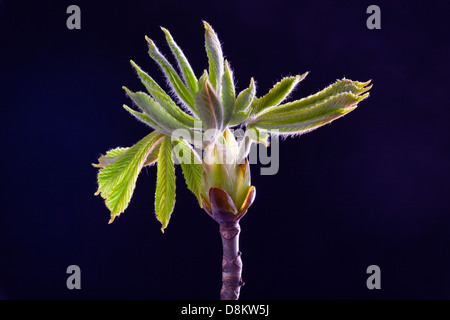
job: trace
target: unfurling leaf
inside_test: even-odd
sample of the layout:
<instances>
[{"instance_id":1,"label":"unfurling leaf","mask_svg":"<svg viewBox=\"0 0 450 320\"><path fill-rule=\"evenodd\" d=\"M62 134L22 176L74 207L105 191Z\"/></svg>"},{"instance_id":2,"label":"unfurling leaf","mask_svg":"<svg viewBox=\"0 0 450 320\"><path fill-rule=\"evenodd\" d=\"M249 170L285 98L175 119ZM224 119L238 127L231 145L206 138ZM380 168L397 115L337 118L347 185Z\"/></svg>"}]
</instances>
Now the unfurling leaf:
<instances>
[{"instance_id":1,"label":"unfurling leaf","mask_svg":"<svg viewBox=\"0 0 450 320\"><path fill-rule=\"evenodd\" d=\"M120 156L124 153L130 149L128 148L118 147L107 152L106 155L102 156L98 159L99 163L97 164L93 164L91 165L97 168L103 168L119 159ZM151 151L143 165L144 166L149 166L153 164L157 159L158 154L159 150L159 144L157 144L156 147L152 148L152 151Z\"/></svg>"},{"instance_id":2,"label":"unfurling leaf","mask_svg":"<svg viewBox=\"0 0 450 320\"><path fill-rule=\"evenodd\" d=\"M203 21L205 28L205 45L209 61L209 75L211 84L213 88L216 92L219 97L221 93L221 85L222 77L224 73L224 60L221 45L219 40L216 34L210 25L205 21Z\"/></svg>"},{"instance_id":3,"label":"unfurling leaf","mask_svg":"<svg viewBox=\"0 0 450 320\"><path fill-rule=\"evenodd\" d=\"M194 126L194 122L196 119L182 111L175 103L168 94L166 94L162 88L146 73L133 61L131 59L131 63L135 70L136 70L141 81L144 85L151 96L172 116L177 120L187 126L192 127ZM192 111L190 108L189 110L191 113ZM195 109L194 112L195 115Z\"/></svg>"},{"instance_id":4,"label":"unfurling leaf","mask_svg":"<svg viewBox=\"0 0 450 320\"><path fill-rule=\"evenodd\" d=\"M267 94L262 97L255 99L252 104L252 114L257 114L267 108L271 107L276 106L284 100L285 100L299 82L303 80L307 76L308 72L304 73L304 74L292 77L288 77L284 78L273 87Z\"/></svg>"},{"instance_id":5,"label":"unfurling leaf","mask_svg":"<svg viewBox=\"0 0 450 320\"><path fill-rule=\"evenodd\" d=\"M138 111L132 109L126 105L123 105L123 108L126 110L138 120L146 124L155 130L162 132L166 134L170 134L170 130L166 130L155 122L146 114L142 112L138 112Z\"/></svg>"},{"instance_id":6,"label":"unfurling leaf","mask_svg":"<svg viewBox=\"0 0 450 320\"><path fill-rule=\"evenodd\" d=\"M161 222L162 225L161 230L163 233L168 224L175 205L175 170L172 153L172 145L170 137L167 136L162 140L158 156L157 169L157 180L155 196L155 211L157 219Z\"/></svg>"},{"instance_id":7,"label":"unfurling leaf","mask_svg":"<svg viewBox=\"0 0 450 320\"><path fill-rule=\"evenodd\" d=\"M372 85L369 85L371 81L363 82L353 81L345 78L341 80L338 80L334 83L326 88L315 94L301 99L296 101L291 102L281 105L265 109L260 115L267 113L271 114L279 111L286 112L298 110L309 107L313 105L317 104L338 94L347 92L352 93L358 96L366 92L371 89Z\"/></svg>"},{"instance_id":8,"label":"unfurling leaf","mask_svg":"<svg viewBox=\"0 0 450 320\"><path fill-rule=\"evenodd\" d=\"M127 92L127 94L142 111L157 125L156 129L162 132L167 135L171 135L174 130L182 128L193 134L192 130L188 127L177 120L173 117L158 103L145 93L143 92L138 92L134 93L125 87L122 88ZM125 108L132 113L129 108Z\"/></svg>"},{"instance_id":9,"label":"unfurling leaf","mask_svg":"<svg viewBox=\"0 0 450 320\"><path fill-rule=\"evenodd\" d=\"M275 129L279 130L279 134L299 134L311 131L340 117L355 109L360 101L368 97L369 93L359 96L349 92L345 92L333 96L316 104L307 104L299 103L301 100L284 105L287 107L275 108L258 116L252 124L260 130L267 131ZM297 102L300 106L293 107Z\"/></svg>"},{"instance_id":10,"label":"unfurling leaf","mask_svg":"<svg viewBox=\"0 0 450 320\"><path fill-rule=\"evenodd\" d=\"M186 87L173 67L162 54L150 38L145 37L148 43L149 47L149 55L156 61L161 68L166 77L176 94L188 107L193 108L194 105L193 96L189 90Z\"/></svg>"},{"instance_id":11,"label":"unfurling leaf","mask_svg":"<svg viewBox=\"0 0 450 320\"><path fill-rule=\"evenodd\" d=\"M182 51L176 43L168 30L164 28L161 28L164 32L166 36L166 39L172 52L176 59L180 70L187 85L192 95L194 95L198 90L198 85L197 80L191 66L190 66L189 62Z\"/></svg>"},{"instance_id":12,"label":"unfurling leaf","mask_svg":"<svg viewBox=\"0 0 450 320\"><path fill-rule=\"evenodd\" d=\"M108 152L104 159L108 159L109 163L102 162L101 157L99 160L99 165L102 165L97 178L99 187L96 194L100 194L105 200L107 206L111 212L111 222L126 209L131 198L139 172L144 165L152 151L160 144L163 139L163 134L157 131L153 131L133 146L129 148L120 149L118 148Z\"/></svg>"},{"instance_id":13,"label":"unfurling leaf","mask_svg":"<svg viewBox=\"0 0 450 320\"><path fill-rule=\"evenodd\" d=\"M92 164L93 166L98 168L102 168L116 161L123 153L129 149L129 148L118 147L107 152L106 155L102 156L98 159L99 163L97 164Z\"/></svg>"},{"instance_id":14,"label":"unfurling leaf","mask_svg":"<svg viewBox=\"0 0 450 320\"><path fill-rule=\"evenodd\" d=\"M222 129L223 123L223 109L220 101L209 81L206 73L204 73L198 82L200 87L198 92L194 97L196 105L197 106L200 118L203 122L206 129L217 129L219 133Z\"/></svg>"},{"instance_id":15,"label":"unfurling leaf","mask_svg":"<svg viewBox=\"0 0 450 320\"><path fill-rule=\"evenodd\" d=\"M230 122L235 110L235 87L234 83L233 74L229 65L228 61L225 61L225 70L222 81L222 101L224 117L223 124L225 126Z\"/></svg>"},{"instance_id":16,"label":"unfurling leaf","mask_svg":"<svg viewBox=\"0 0 450 320\"><path fill-rule=\"evenodd\" d=\"M239 93L238 97L236 99L235 106L235 110L231 121L229 125L232 126L238 125L246 120L250 111L252 103L255 97L256 92L256 88L253 77L250 83L249 88L248 88Z\"/></svg>"}]
</instances>

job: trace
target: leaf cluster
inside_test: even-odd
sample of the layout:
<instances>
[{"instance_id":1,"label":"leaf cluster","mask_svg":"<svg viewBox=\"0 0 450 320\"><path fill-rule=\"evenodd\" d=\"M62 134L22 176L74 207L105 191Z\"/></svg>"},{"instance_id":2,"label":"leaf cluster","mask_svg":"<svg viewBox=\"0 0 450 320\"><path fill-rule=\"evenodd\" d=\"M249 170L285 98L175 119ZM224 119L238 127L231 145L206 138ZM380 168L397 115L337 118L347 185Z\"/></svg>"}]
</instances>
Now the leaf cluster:
<instances>
[{"instance_id":1,"label":"leaf cluster","mask_svg":"<svg viewBox=\"0 0 450 320\"><path fill-rule=\"evenodd\" d=\"M346 79L339 80L316 94L291 102L284 102L302 80L306 77L307 73L283 78L265 95L256 98L256 85L253 77L247 88L237 94L231 65L224 57L219 39L216 33L208 23L204 21L205 31L205 45L209 67L197 78L187 58L167 29L162 28L168 45L178 66L174 67L150 38L146 37L150 56L158 65L167 81L171 95L167 94L155 80L145 72L133 61L130 62L146 90L135 92L123 87L135 107L123 106L133 117L149 126L153 131L130 148L115 148L99 158L99 163L94 165L100 169L98 173L98 193L105 199L106 205L111 212L111 222L127 208L139 174L143 167L157 163L157 175L155 201L155 211L157 219L161 222L163 232L169 222L175 203L175 157L179 160L187 186L193 192L201 207L200 191L204 171L202 165L202 151L208 146L221 140L226 129L235 126L240 126L246 129L245 138L240 142L241 160L246 157L252 143L262 143L268 146L270 134L292 135L309 132L342 116L355 109L358 103L369 96L370 82L359 82Z\"/></svg>"}]
</instances>

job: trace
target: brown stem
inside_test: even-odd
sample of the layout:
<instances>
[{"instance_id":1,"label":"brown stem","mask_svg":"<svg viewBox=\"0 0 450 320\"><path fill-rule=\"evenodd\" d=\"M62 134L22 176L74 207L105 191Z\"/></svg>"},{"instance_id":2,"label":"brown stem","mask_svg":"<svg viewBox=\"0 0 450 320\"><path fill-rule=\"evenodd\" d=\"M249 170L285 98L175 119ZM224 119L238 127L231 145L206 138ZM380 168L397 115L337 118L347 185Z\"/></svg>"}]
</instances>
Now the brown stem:
<instances>
[{"instance_id":1,"label":"brown stem","mask_svg":"<svg viewBox=\"0 0 450 320\"><path fill-rule=\"evenodd\" d=\"M232 221L222 221L220 224L220 232L222 240L223 251L222 270L222 287L220 296L221 300L238 300L240 292L240 289L244 284L241 277L242 269L241 253L239 250L239 240L240 226L238 221L234 220Z\"/></svg>"},{"instance_id":2,"label":"brown stem","mask_svg":"<svg viewBox=\"0 0 450 320\"><path fill-rule=\"evenodd\" d=\"M222 270L222 287L220 296L221 300L238 300L241 288L244 284L241 277L242 271L242 266L241 253L239 250L239 240L240 228L239 221L246 213L249 206L253 201L255 195L255 191L254 187L250 188L249 194L247 197L249 199L249 204L245 206L243 210L237 214L237 210L232 200L226 192L218 188L211 187L209 191L210 206L202 196L203 207L208 214L218 223L219 223L223 249Z\"/></svg>"}]
</instances>

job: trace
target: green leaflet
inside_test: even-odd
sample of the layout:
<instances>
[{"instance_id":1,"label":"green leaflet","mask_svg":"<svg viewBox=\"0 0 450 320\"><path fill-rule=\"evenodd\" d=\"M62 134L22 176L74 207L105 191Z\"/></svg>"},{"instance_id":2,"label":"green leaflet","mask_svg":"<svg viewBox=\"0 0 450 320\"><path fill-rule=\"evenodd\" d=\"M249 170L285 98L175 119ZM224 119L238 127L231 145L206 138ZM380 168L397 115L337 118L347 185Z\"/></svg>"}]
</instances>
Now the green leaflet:
<instances>
[{"instance_id":1,"label":"green leaflet","mask_svg":"<svg viewBox=\"0 0 450 320\"><path fill-rule=\"evenodd\" d=\"M236 112L244 111L248 111L255 97L256 92L256 88L253 77L251 79L250 84L248 88L240 92L236 100Z\"/></svg>"},{"instance_id":2,"label":"green leaflet","mask_svg":"<svg viewBox=\"0 0 450 320\"><path fill-rule=\"evenodd\" d=\"M222 81L222 99L224 123L223 125L226 126L230 122L234 112L235 108L235 88L233 76L232 72L230 68L227 60L225 60L225 70Z\"/></svg>"},{"instance_id":3,"label":"green leaflet","mask_svg":"<svg viewBox=\"0 0 450 320\"><path fill-rule=\"evenodd\" d=\"M255 97L256 91L256 86L252 77L250 83L249 87L241 92L240 92L236 100L235 106L235 110L231 120L229 124L230 126L234 126L239 124L243 122L247 119L250 108L253 101Z\"/></svg>"},{"instance_id":4,"label":"green leaflet","mask_svg":"<svg viewBox=\"0 0 450 320\"><path fill-rule=\"evenodd\" d=\"M334 83L326 88L317 93L293 102L288 103L274 107L266 109L259 115L266 114L271 114L276 113L280 111L286 112L298 110L303 108L307 108L340 93L348 92L357 95L359 95L371 89L372 85L368 86L371 81L363 82L365 83L350 80L345 78L341 80L338 80Z\"/></svg>"},{"instance_id":5,"label":"green leaflet","mask_svg":"<svg viewBox=\"0 0 450 320\"><path fill-rule=\"evenodd\" d=\"M173 161L171 138L167 136L162 140L158 156L157 169L157 179L155 197L155 211L157 219L161 222L162 225L161 230L163 233L168 224L175 205L175 169Z\"/></svg>"},{"instance_id":6,"label":"green leaflet","mask_svg":"<svg viewBox=\"0 0 450 320\"><path fill-rule=\"evenodd\" d=\"M282 102L288 96L298 83L306 77L308 73L304 73L304 74L292 77L288 77L284 78L273 87L267 94L260 98L255 99L252 104L252 114L257 114L267 108L275 106Z\"/></svg>"},{"instance_id":7,"label":"green leaflet","mask_svg":"<svg viewBox=\"0 0 450 320\"><path fill-rule=\"evenodd\" d=\"M208 77L205 72L201 77L199 81L200 88L198 92L194 97L196 105L197 106L200 118L204 123L203 127L207 129L217 129L220 134L223 127L223 109L220 101L210 83Z\"/></svg>"},{"instance_id":8,"label":"green leaflet","mask_svg":"<svg viewBox=\"0 0 450 320\"><path fill-rule=\"evenodd\" d=\"M222 50L219 39L214 31L210 25L205 21L203 21L205 28L205 47L207 52L209 63L209 76L211 84L219 97L221 94L221 84L222 78L224 71L224 60Z\"/></svg>"},{"instance_id":9,"label":"green leaflet","mask_svg":"<svg viewBox=\"0 0 450 320\"><path fill-rule=\"evenodd\" d=\"M97 168L103 168L119 159L119 158L123 153L128 151L131 148L128 148L118 147L107 152L106 155L102 156L98 159L99 163L97 164L93 164L91 165ZM149 166L154 164L157 160L160 144L157 144L156 146L152 148L152 150L148 156L147 157L143 165L144 166Z\"/></svg>"},{"instance_id":10,"label":"green leaflet","mask_svg":"<svg viewBox=\"0 0 450 320\"><path fill-rule=\"evenodd\" d=\"M292 91L299 82L306 77L307 73L303 74L304 75L283 78L281 81L274 85L274 86L267 94L262 97L254 99L252 106L252 114L258 114L263 110L270 107L275 106L282 102Z\"/></svg>"},{"instance_id":11,"label":"green leaflet","mask_svg":"<svg viewBox=\"0 0 450 320\"><path fill-rule=\"evenodd\" d=\"M151 39L146 36L147 41L149 46L149 55L158 63L169 82L178 96L186 105L192 109L194 105L193 97L182 81L173 67L161 53Z\"/></svg>"},{"instance_id":12,"label":"green leaflet","mask_svg":"<svg viewBox=\"0 0 450 320\"><path fill-rule=\"evenodd\" d=\"M107 164L99 171L97 178L99 188L96 194L100 194L105 200L106 205L111 212L111 222L126 209L131 198L136 182L139 173L144 164L154 148L161 142L163 136L160 132L154 131L133 146L129 148L121 150L117 149L112 153L105 155L111 160L114 155L118 157L115 161Z\"/></svg>"},{"instance_id":13,"label":"green leaflet","mask_svg":"<svg viewBox=\"0 0 450 320\"><path fill-rule=\"evenodd\" d=\"M164 32L166 36L166 39L172 52L176 59L180 70L187 85L192 95L194 95L198 90L198 85L197 80L191 66L190 66L189 62L182 51L176 43L170 33L167 29L160 27Z\"/></svg>"},{"instance_id":14,"label":"green leaflet","mask_svg":"<svg viewBox=\"0 0 450 320\"><path fill-rule=\"evenodd\" d=\"M106 155L101 156L98 160L100 162L97 164L93 164L91 165L97 168L102 168L116 161L119 157L121 155L126 151L130 148L128 148L119 147L114 149L107 151Z\"/></svg>"},{"instance_id":15,"label":"green leaflet","mask_svg":"<svg viewBox=\"0 0 450 320\"><path fill-rule=\"evenodd\" d=\"M146 124L152 128L159 131L164 133L165 134L170 135L171 131L164 129L153 121L148 115L142 112L139 112L134 110L130 108L126 105L123 105L123 108L126 110L138 120Z\"/></svg>"},{"instance_id":16,"label":"green leaflet","mask_svg":"<svg viewBox=\"0 0 450 320\"><path fill-rule=\"evenodd\" d=\"M193 127L196 119L182 111L175 103L154 80L137 65L134 61L130 60L130 62L134 68L137 72L140 79L150 94L160 105L166 109L166 111L178 121L184 124L189 127Z\"/></svg>"},{"instance_id":17,"label":"green leaflet","mask_svg":"<svg viewBox=\"0 0 450 320\"><path fill-rule=\"evenodd\" d=\"M197 154L186 141L180 139L174 142L174 151L177 158L181 166L182 170L188 189L192 191L197 198L200 206L202 208L202 203L200 194L201 190L203 175L202 161Z\"/></svg>"},{"instance_id":18,"label":"green leaflet","mask_svg":"<svg viewBox=\"0 0 450 320\"><path fill-rule=\"evenodd\" d=\"M264 131L274 130L279 130L279 134L303 133L311 131L342 116L356 108L357 104L362 100L368 97L368 92L364 95L360 96L345 91L344 93L338 94L316 104L312 104L308 106L303 106L301 109L285 111L281 109L264 113L256 118L252 125Z\"/></svg>"},{"instance_id":19,"label":"green leaflet","mask_svg":"<svg viewBox=\"0 0 450 320\"><path fill-rule=\"evenodd\" d=\"M184 129L193 135L193 133L191 129L178 121L162 108L160 104L154 101L151 97L146 94L142 92L138 92L134 93L124 86L123 88L127 93L127 94L141 110L147 114L152 121L161 129L158 130L170 136L175 129Z\"/></svg>"}]
</instances>

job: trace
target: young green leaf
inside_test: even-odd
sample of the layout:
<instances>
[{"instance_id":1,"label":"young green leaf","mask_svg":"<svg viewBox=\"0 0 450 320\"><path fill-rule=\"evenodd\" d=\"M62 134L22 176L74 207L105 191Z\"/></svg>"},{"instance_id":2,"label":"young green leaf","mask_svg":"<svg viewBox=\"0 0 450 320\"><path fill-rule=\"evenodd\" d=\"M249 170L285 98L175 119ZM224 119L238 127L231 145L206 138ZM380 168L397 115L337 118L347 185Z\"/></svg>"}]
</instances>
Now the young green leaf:
<instances>
[{"instance_id":1,"label":"young green leaf","mask_svg":"<svg viewBox=\"0 0 450 320\"><path fill-rule=\"evenodd\" d=\"M194 95L198 90L198 85L197 80L191 66L189 62L180 48L176 43L170 33L167 29L161 27L165 34L166 35L166 39L173 54L177 61L179 68L182 73L184 79L192 95Z\"/></svg>"},{"instance_id":2,"label":"young green leaf","mask_svg":"<svg viewBox=\"0 0 450 320\"><path fill-rule=\"evenodd\" d=\"M125 148L122 147L118 147L107 152L106 155L103 155L98 159L99 163L97 164L92 164L93 167L99 168L103 168L113 163L119 159L121 155L128 151L130 149L129 147ZM157 160L160 144L156 144L152 149L148 156L147 157L143 165L144 166L150 166L154 164Z\"/></svg>"},{"instance_id":3,"label":"young green leaf","mask_svg":"<svg viewBox=\"0 0 450 320\"><path fill-rule=\"evenodd\" d=\"M272 107L277 105L287 98L287 97L292 91L298 83L306 77L308 73L307 72L303 74L291 77L284 78L273 87L267 94L260 98L255 99L252 104L252 114L257 114L267 108Z\"/></svg>"},{"instance_id":4,"label":"young green leaf","mask_svg":"<svg viewBox=\"0 0 450 320\"><path fill-rule=\"evenodd\" d=\"M187 186L194 194L197 197L200 207L202 207L202 203L200 194L201 192L201 187L203 176L203 169L201 164L202 162L197 154L186 141L179 139L181 140L174 141L174 151L177 158L181 166L182 170Z\"/></svg>"},{"instance_id":5,"label":"young green leaf","mask_svg":"<svg viewBox=\"0 0 450 320\"><path fill-rule=\"evenodd\" d=\"M138 120L146 124L152 128L158 131L162 132L167 135L171 135L171 131L165 129L160 126L155 122L146 114L142 112L138 112L138 111L132 109L126 105L124 103L123 108L126 110Z\"/></svg>"},{"instance_id":6,"label":"young green leaf","mask_svg":"<svg viewBox=\"0 0 450 320\"><path fill-rule=\"evenodd\" d=\"M115 154L118 158L115 161L105 164L98 174L97 178L99 187L96 194L100 194L106 201L106 205L111 212L111 222L125 210L131 198L136 182L139 173L145 162L152 151L163 139L163 134L157 131L153 131L133 146L129 148L121 150L117 149L112 153L105 155L111 160Z\"/></svg>"},{"instance_id":7,"label":"young green leaf","mask_svg":"<svg viewBox=\"0 0 450 320\"><path fill-rule=\"evenodd\" d=\"M121 155L129 149L129 148L118 147L107 152L106 155L101 156L98 160L100 162L97 164L93 164L91 165L97 168L102 168L116 161L119 157Z\"/></svg>"},{"instance_id":8,"label":"young green leaf","mask_svg":"<svg viewBox=\"0 0 450 320\"><path fill-rule=\"evenodd\" d=\"M198 92L194 97L198 110L200 118L203 122L206 129L216 129L220 132L223 126L223 109L221 103L216 94L210 83L206 74L203 74L199 81L200 88Z\"/></svg>"},{"instance_id":9,"label":"young green leaf","mask_svg":"<svg viewBox=\"0 0 450 320\"><path fill-rule=\"evenodd\" d=\"M151 39L146 36L147 41L149 46L149 54L158 64L161 68L167 79L177 95L184 103L192 109L194 106L193 96L186 87L181 79L173 67L161 53Z\"/></svg>"},{"instance_id":10,"label":"young green leaf","mask_svg":"<svg viewBox=\"0 0 450 320\"><path fill-rule=\"evenodd\" d=\"M235 106L235 110L231 120L228 126L234 126L239 124L245 121L248 117L251 105L255 97L256 89L253 78L251 78L250 86L239 94L236 100Z\"/></svg>"},{"instance_id":11,"label":"young green leaf","mask_svg":"<svg viewBox=\"0 0 450 320\"><path fill-rule=\"evenodd\" d=\"M326 88L317 93L293 102L291 102L270 108L268 108L261 112L260 115L267 113L271 114L278 111L287 112L294 111L309 107L330 98L335 95L346 92L352 93L356 95L360 95L365 92L371 89L372 85L368 86L371 81L363 82L359 82L350 80L345 78L341 80L338 80L334 83Z\"/></svg>"},{"instance_id":12,"label":"young green leaf","mask_svg":"<svg viewBox=\"0 0 450 320\"><path fill-rule=\"evenodd\" d=\"M312 105L304 106L298 110L283 111L282 109L270 111L258 116L252 124L257 128L265 131L277 129L280 134L299 134L309 132L342 116L355 109L360 101L368 97L369 93L359 96L352 93L345 92L340 94L335 95L328 99Z\"/></svg>"},{"instance_id":13,"label":"young green leaf","mask_svg":"<svg viewBox=\"0 0 450 320\"><path fill-rule=\"evenodd\" d=\"M250 83L249 88L248 88L240 92L236 100L235 106L235 110L229 125L232 126L237 125L243 122L247 119L250 108L253 101L255 97L256 92L256 88L253 77Z\"/></svg>"},{"instance_id":14,"label":"young green leaf","mask_svg":"<svg viewBox=\"0 0 450 320\"><path fill-rule=\"evenodd\" d=\"M188 127L178 121L162 108L160 104L154 101L151 97L146 94L142 92L131 92L127 87L123 87L127 94L140 109L147 114L152 121L161 129L158 130L170 136L172 132L177 129L184 129L193 135L193 131Z\"/></svg>"},{"instance_id":15,"label":"young green leaf","mask_svg":"<svg viewBox=\"0 0 450 320\"><path fill-rule=\"evenodd\" d=\"M189 127L193 127L196 119L182 111L175 103L153 79L139 67L134 61L130 60L131 64L137 72L140 79L150 94L161 106L165 108L167 112L175 118L175 119ZM187 109L195 115L195 110Z\"/></svg>"},{"instance_id":16,"label":"young green leaf","mask_svg":"<svg viewBox=\"0 0 450 320\"><path fill-rule=\"evenodd\" d=\"M236 100L236 112L244 111L248 111L250 108L253 101L255 97L256 91L256 86L253 78L251 78L250 84L248 88L240 92Z\"/></svg>"},{"instance_id":17,"label":"young green leaf","mask_svg":"<svg viewBox=\"0 0 450 320\"><path fill-rule=\"evenodd\" d=\"M224 61L223 54L220 42L215 32L209 24L205 21L203 21L205 28L205 45L209 61L209 75L211 84L219 97L221 93L221 82L224 71Z\"/></svg>"},{"instance_id":18,"label":"young green leaf","mask_svg":"<svg viewBox=\"0 0 450 320\"><path fill-rule=\"evenodd\" d=\"M157 180L155 198L155 211L157 219L161 222L162 226L161 230L163 233L168 224L175 205L175 169L173 161L171 137L166 136L162 141L159 152L157 166Z\"/></svg>"},{"instance_id":19,"label":"young green leaf","mask_svg":"<svg viewBox=\"0 0 450 320\"><path fill-rule=\"evenodd\" d=\"M225 126L230 122L235 110L235 88L233 76L231 69L227 60L225 60L225 70L222 81L222 101L224 117L223 121Z\"/></svg>"}]
</instances>

